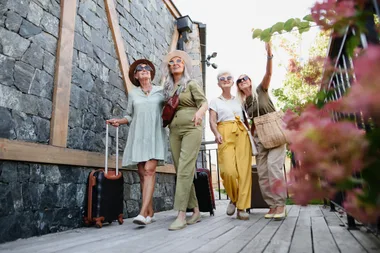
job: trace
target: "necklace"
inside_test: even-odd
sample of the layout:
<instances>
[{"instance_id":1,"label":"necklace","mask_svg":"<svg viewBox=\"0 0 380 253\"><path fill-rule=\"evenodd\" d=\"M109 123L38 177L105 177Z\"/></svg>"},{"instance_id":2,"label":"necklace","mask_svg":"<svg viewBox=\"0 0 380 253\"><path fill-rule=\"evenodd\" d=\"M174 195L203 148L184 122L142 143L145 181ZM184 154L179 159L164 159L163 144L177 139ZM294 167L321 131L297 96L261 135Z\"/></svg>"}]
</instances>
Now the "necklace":
<instances>
[{"instance_id":1,"label":"necklace","mask_svg":"<svg viewBox=\"0 0 380 253\"><path fill-rule=\"evenodd\" d=\"M145 95L148 95L150 92L152 88L150 88L147 90L146 91L141 88L141 89Z\"/></svg>"}]
</instances>

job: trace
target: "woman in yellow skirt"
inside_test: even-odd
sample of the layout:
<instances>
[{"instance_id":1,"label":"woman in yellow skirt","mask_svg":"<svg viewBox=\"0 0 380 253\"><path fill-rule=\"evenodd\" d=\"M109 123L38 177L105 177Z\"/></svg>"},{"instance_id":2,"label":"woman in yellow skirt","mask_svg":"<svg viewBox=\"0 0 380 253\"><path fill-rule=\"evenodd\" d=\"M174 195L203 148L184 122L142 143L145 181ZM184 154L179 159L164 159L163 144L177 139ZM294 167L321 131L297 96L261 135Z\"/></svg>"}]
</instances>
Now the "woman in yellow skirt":
<instances>
[{"instance_id":1,"label":"woman in yellow skirt","mask_svg":"<svg viewBox=\"0 0 380 253\"><path fill-rule=\"evenodd\" d=\"M251 177L252 149L256 150L255 146L251 144L252 142L249 130L244 123L245 112L240 101L235 97L231 95L231 88L234 83L233 76L228 72L222 72L217 77L218 81L218 85L222 90L222 94L211 101L209 106L210 120L210 127L215 136L215 139L218 144L218 162L223 183L227 193L231 200L226 211L227 215L232 216L237 208L237 219L244 220L249 220L249 215L245 210L251 207L251 189L252 181Z\"/></svg>"}]
</instances>

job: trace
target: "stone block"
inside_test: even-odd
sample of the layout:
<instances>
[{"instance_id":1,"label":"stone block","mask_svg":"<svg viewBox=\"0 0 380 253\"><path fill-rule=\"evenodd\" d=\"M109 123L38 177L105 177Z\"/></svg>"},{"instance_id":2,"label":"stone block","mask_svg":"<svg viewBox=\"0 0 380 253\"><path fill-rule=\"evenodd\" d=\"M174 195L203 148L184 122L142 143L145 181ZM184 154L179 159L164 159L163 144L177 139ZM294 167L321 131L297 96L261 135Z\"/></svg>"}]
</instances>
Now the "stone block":
<instances>
[{"instance_id":1,"label":"stone block","mask_svg":"<svg viewBox=\"0 0 380 253\"><path fill-rule=\"evenodd\" d=\"M49 4L50 4L50 0L32 0L34 1L41 6L44 10L48 10Z\"/></svg>"},{"instance_id":2,"label":"stone block","mask_svg":"<svg viewBox=\"0 0 380 253\"><path fill-rule=\"evenodd\" d=\"M45 166L43 166L40 164L31 164L30 167L30 180L28 180L32 183L44 183L45 181Z\"/></svg>"},{"instance_id":3,"label":"stone block","mask_svg":"<svg viewBox=\"0 0 380 253\"><path fill-rule=\"evenodd\" d=\"M48 8L49 13L50 13L56 17L60 19L60 5L57 1L53 0L51 0Z\"/></svg>"},{"instance_id":4,"label":"stone block","mask_svg":"<svg viewBox=\"0 0 380 253\"><path fill-rule=\"evenodd\" d=\"M81 21L83 26L83 35L87 40L91 42L92 40L92 36L91 27L84 22Z\"/></svg>"},{"instance_id":5,"label":"stone block","mask_svg":"<svg viewBox=\"0 0 380 253\"><path fill-rule=\"evenodd\" d=\"M6 3L6 7L11 10L17 13L23 17L26 17L28 12L29 8L28 6L29 2L28 0L16 0L18 1L12 0L7 0Z\"/></svg>"},{"instance_id":6,"label":"stone block","mask_svg":"<svg viewBox=\"0 0 380 253\"><path fill-rule=\"evenodd\" d=\"M10 215L4 216L0 216L0 225L2 229L0 231L0 243L16 239L21 237L22 233L21 229L20 224L18 221L17 216L16 214L12 214Z\"/></svg>"},{"instance_id":7,"label":"stone block","mask_svg":"<svg viewBox=\"0 0 380 253\"><path fill-rule=\"evenodd\" d=\"M49 52L54 55L56 54L57 44L57 39L53 36L47 33L43 32L40 33L36 35L31 38L32 42L33 42L40 46Z\"/></svg>"},{"instance_id":8,"label":"stone block","mask_svg":"<svg viewBox=\"0 0 380 253\"><path fill-rule=\"evenodd\" d=\"M84 21L91 26L96 29L100 29L101 27L102 20L98 17L96 16L94 12L96 12L96 5L91 4L94 2L90 1L85 1L80 3L79 8L78 14L82 17L83 21Z\"/></svg>"},{"instance_id":9,"label":"stone block","mask_svg":"<svg viewBox=\"0 0 380 253\"><path fill-rule=\"evenodd\" d=\"M55 60L56 62L55 56L46 51L44 52L43 63L43 70L50 74L52 76L56 75L55 74Z\"/></svg>"},{"instance_id":10,"label":"stone block","mask_svg":"<svg viewBox=\"0 0 380 253\"><path fill-rule=\"evenodd\" d=\"M0 54L0 67L1 65L0 72L0 84L3 84L9 86L13 85L14 81L14 72L15 60L11 58L4 55Z\"/></svg>"},{"instance_id":11,"label":"stone block","mask_svg":"<svg viewBox=\"0 0 380 253\"><path fill-rule=\"evenodd\" d=\"M30 42L30 41L23 38L17 34L9 31L1 27L0 28L0 43L4 55L12 57L18 59L23 55L29 46Z\"/></svg>"},{"instance_id":12,"label":"stone block","mask_svg":"<svg viewBox=\"0 0 380 253\"><path fill-rule=\"evenodd\" d=\"M57 197L58 195L58 201L56 205L57 207L74 209L77 205L76 197L77 193L77 184L73 183L62 183L64 184L60 184L59 183Z\"/></svg>"},{"instance_id":13,"label":"stone block","mask_svg":"<svg viewBox=\"0 0 380 253\"><path fill-rule=\"evenodd\" d=\"M19 34L23 37L25 38L29 38L36 35L41 34L42 30L43 29L39 27L26 20L23 20L22 24L20 28Z\"/></svg>"},{"instance_id":14,"label":"stone block","mask_svg":"<svg viewBox=\"0 0 380 253\"><path fill-rule=\"evenodd\" d=\"M30 173L31 173L30 166L29 164L20 162L21 163L17 163L17 181L23 183L24 183L29 181Z\"/></svg>"},{"instance_id":15,"label":"stone block","mask_svg":"<svg viewBox=\"0 0 380 253\"><path fill-rule=\"evenodd\" d=\"M99 95L92 93L89 94L88 103L88 111L96 116L98 115L99 111L99 101L101 101L101 97Z\"/></svg>"},{"instance_id":16,"label":"stone block","mask_svg":"<svg viewBox=\"0 0 380 253\"><path fill-rule=\"evenodd\" d=\"M32 120L35 126L35 130L37 138L37 142L46 144L49 142L50 134L50 121L39 117L34 116L33 115Z\"/></svg>"},{"instance_id":17,"label":"stone block","mask_svg":"<svg viewBox=\"0 0 380 253\"><path fill-rule=\"evenodd\" d=\"M55 184L45 184L44 190L43 190L41 194L41 198L40 209L52 209L55 207L59 200L58 195L58 191L59 185Z\"/></svg>"},{"instance_id":18,"label":"stone block","mask_svg":"<svg viewBox=\"0 0 380 253\"><path fill-rule=\"evenodd\" d=\"M75 195L76 205L78 207L82 207L86 206L87 202L86 196L87 192L87 185L85 184L77 184L77 190Z\"/></svg>"},{"instance_id":19,"label":"stone block","mask_svg":"<svg viewBox=\"0 0 380 253\"><path fill-rule=\"evenodd\" d=\"M94 142L95 140L95 133L89 130L85 130L83 136L83 146L84 150L92 151L97 149Z\"/></svg>"},{"instance_id":20,"label":"stone block","mask_svg":"<svg viewBox=\"0 0 380 253\"><path fill-rule=\"evenodd\" d=\"M84 37L78 33L76 32L74 36L74 48L90 56L92 56L93 52L93 48L91 43Z\"/></svg>"},{"instance_id":21,"label":"stone block","mask_svg":"<svg viewBox=\"0 0 380 253\"><path fill-rule=\"evenodd\" d=\"M30 183L23 183L22 186L23 197L24 209L27 210L37 210L40 208L41 200L41 193L44 191L45 185L43 184L28 182Z\"/></svg>"},{"instance_id":22,"label":"stone block","mask_svg":"<svg viewBox=\"0 0 380 253\"><path fill-rule=\"evenodd\" d=\"M69 127L73 128L78 127L82 127L82 120L83 116L82 115L82 111L72 106L70 106L69 109L69 121L68 123Z\"/></svg>"},{"instance_id":23,"label":"stone block","mask_svg":"<svg viewBox=\"0 0 380 253\"><path fill-rule=\"evenodd\" d=\"M59 26L59 22L58 18L47 12L44 12L44 14L41 21L41 25L44 30L45 31L54 36L57 38L58 38Z\"/></svg>"},{"instance_id":24,"label":"stone block","mask_svg":"<svg viewBox=\"0 0 380 253\"><path fill-rule=\"evenodd\" d=\"M6 13L5 27L9 30L17 33L19 31L22 21L22 17L16 13L11 11L10 11Z\"/></svg>"},{"instance_id":25,"label":"stone block","mask_svg":"<svg viewBox=\"0 0 380 253\"><path fill-rule=\"evenodd\" d=\"M126 212L129 218L130 217L134 217L138 215L140 210L140 205L138 201L134 200L127 200L126 203L127 208Z\"/></svg>"},{"instance_id":26,"label":"stone block","mask_svg":"<svg viewBox=\"0 0 380 253\"><path fill-rule=\"evenodd\" d=\"M89 72L85 72L82 77L82 79L79 86L85 90L88 91L92 91L94 85L94 81L91 74Z\"/></svg>"},{"instance_id":27,"label":"stone block","mask_svg":"<svg viewBox=\"0 0 380 253\"><path fill-rule=\"evenodd\" d=\"M34 77L35 72L35 68L34 68L28 64L23 63L23 62L18 61L15 63L14 74L15 80L14 84L18 89L24 93L29 93L29 89Z\"/></svg>"},{"instance_id":28,"label":"stone block","mask_svg":"<svg viewBox=\"0 0 380 253\"><path fill-rule=\"evenodd\" d=\"M59 171L61 176L60 179L59 183L83 183L80 179L80 178L82 175L82 173L83 169L79 167L69 166L59 166Z\"/></svg>"},{"instance_id":29,"label":"stone block","mask_svg":"<svg viewBox=\"0 0 380 253\"><path fill-rule=\"evenodd\" d=\"M115 70L117 66L117 62L116 59L111 56L98 47L95 46L94 49L95 56L103 63L104 63L106 67L112 70Z\"/></svg>"},{"instance_id":30,"label":"stone block","mask_svg":"<svg viewBox=\"0 0 380 253\"><path fill-rule=\"evenodd\" d=\"M29 89L29 93L37 96L46 98L47 99L52 100L53 90L53 83L54 81L52 76L46 72L44 71L36 70L36 73L32 83Z\"/></svg>"},{"instance_id":31,"label":"stone block","mask_svg":"<svg viewBox=\"0 0 380 253\"><path fill-rule=\"evenodd\" d=\"M37 100L37 107L38 113L37 115L41 117L46 119L50 119L52 114L52 101L42 97L38 98L39 97L31 96L30 94L29 98L33 101Z\"/></svg>"},{"instance_id":32,"label":"stone block","mask_svg":"<svg viewBox=\"0 0 380 253\"><path fill-rule=\"evenodd\" d=\"M6 183L10 183L17 182L17 164L13 162L6 162L2 161L4 162L0 162L0 182Z\"/></svg>"},{"instance_id":33,"label":"stone block","mask_svg":"<svg viewBox=\"0 0 380 253\"><path fill-rule=\"evenodd\" d=\"M83 23L81 17L78 15L77 14L75 21L75 27L74 31L79 34L82 35L83 35Z\"/></svg>"},{"instance_id":34,"label":"stone block","mask_svg":"<svg viewBox=\"0 0 380 253\"><path fill-rule=\"evenodd\" d=\"M35 131L35 127L31 117L24 113L19 111L13 110L12 112L12 116L15 122L15 129L16 135L18 140L33 141L33 142L37 141L37 136Z\"/></svg>"},{"instance_id":35,"label":"stone block","mask_svg":"<svg viewBox=\"0 0 380 253\"><path fill-rule=\"evenodd\" d=\"M88 92L83 89L80 88L74 84L73 84L71 88L70 104L76 108L82 110L88 107Z\"/></svg>"},{"instance_id":36,"label":"stone block","mask_svg":"<svg viewBox=\"0 0 380 253\"><path fill-rule=\"evenodd\" d=\"M34 2L32 0L29 4L29 8L28 12L27 19L28 20L32 23L37 26L40 26L40 23L44 13L43 9L38 5Z\"/></svg>"},{"instance_id":37,"label":"stone block","mask_svg":"<svg viewBox=\"0 0 380 253\"><path fill-rule=\"evenodd\" d=\"M83 142L82 138L83 134L83 130L84 129L76 127L78 128L73 128L68 130L68 137L67 146L68 148L79 149L83 149Z\"/></svg>"},{"instance_id":38,"label":"stone block","mask_svg":"<svg viewBox=\"0 0 380 253\"><path fill-rule=\"evenodd\" d=\"M23 55L21 60L26 63L29 64L35 68L37 68L41 70L43 65L44 50L41 47L34 43L33 42Z\"/></svg>"}]
</instances>

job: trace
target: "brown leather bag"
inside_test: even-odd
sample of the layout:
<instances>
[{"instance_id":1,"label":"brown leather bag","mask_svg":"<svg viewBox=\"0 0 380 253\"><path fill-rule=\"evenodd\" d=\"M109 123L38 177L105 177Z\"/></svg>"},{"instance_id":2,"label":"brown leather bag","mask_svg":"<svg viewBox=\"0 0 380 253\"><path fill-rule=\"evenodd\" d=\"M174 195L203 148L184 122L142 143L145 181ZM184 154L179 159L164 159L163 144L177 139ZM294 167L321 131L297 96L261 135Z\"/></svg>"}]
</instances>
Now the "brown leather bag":
<instances>
[{"instance_id":1,"label":"brown leather bag","mask_svg":"<svg viewBox=\"0 0 380 253\"><path fill-rule=\"evenodd\" d=\"M169 125L173 119L177 109L179 102L179 94L181 93L182 87L181 85L180 87L178 87L176 91L173 95L173 96L169 98L169 99L164 106L162 112L163 127L165 127Z\"/></svg>"}]
</instances>

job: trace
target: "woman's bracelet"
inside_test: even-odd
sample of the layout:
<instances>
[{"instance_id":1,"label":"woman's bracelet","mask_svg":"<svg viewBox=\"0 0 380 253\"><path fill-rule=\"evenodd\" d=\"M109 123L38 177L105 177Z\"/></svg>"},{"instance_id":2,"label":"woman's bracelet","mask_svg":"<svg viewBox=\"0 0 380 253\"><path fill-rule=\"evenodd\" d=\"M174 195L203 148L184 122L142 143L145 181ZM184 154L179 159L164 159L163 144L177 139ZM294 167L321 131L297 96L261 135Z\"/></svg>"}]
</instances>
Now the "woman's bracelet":
<instances>
[{"instance_id":1,"label":"woman's bracelet","mask_svg":"<svg viewBox=\"0 0 380 253\"><path fill-rule=\"evenodd\" d=\"M267 56L268 61L269 60L273 58L273 53L271 56Z\"/></svg>"}]
</instances>

